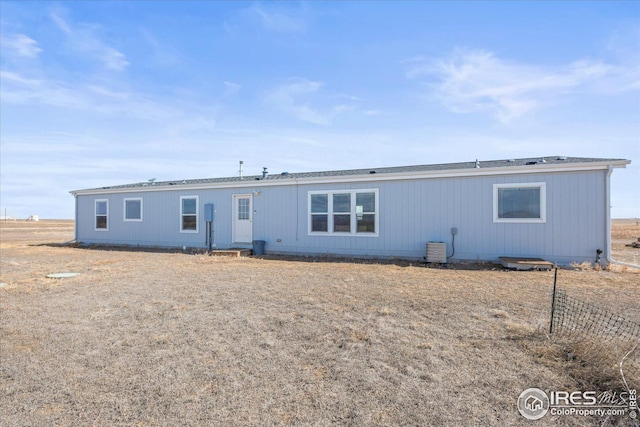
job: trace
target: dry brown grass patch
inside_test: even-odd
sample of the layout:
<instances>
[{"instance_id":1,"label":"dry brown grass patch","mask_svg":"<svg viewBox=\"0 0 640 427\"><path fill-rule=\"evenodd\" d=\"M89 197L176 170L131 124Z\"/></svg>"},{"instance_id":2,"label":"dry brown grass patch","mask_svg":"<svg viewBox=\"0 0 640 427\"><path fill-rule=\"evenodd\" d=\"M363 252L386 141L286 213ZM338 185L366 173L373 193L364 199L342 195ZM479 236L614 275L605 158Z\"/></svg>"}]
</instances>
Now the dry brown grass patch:
<instances>
[{"instance_id":1,"label":"dry brown grass patch","mask_svg":"<svg viewBox=\"0 0 640 427\"><path fill-rule=\"evenodd\" d=\"M640 219L614 219L612 222L612 239L627 239L631 241L636 241L640 236Z\"/></svg>"},{"instance_id":2,"label":"dry brown grass patch","mask_svg":"<svg viewBox=\"0 0 640 427\"><path fill-rule=\"evenodd\" d=\"M552 272L513 272L487 268L453 270L389 264L258 259L219 258L175 253L126 252L29 245L42 243L41 236L2 230L1 281L10 285L0 290L0 423L7 425L187 425L528 425L514 407L518 395L525 388L578 389L580 372L570 373L560 345L549 341L547 334ZM583 299L633 319L640 319L636 273L561 270L558 282ZM594 425L593 419L545 418L538 425ZM45 279L46 274L63 270L80 272L81 276L63 280ZM68 227L56 241L65 241L74 228Z\"/></svg>"},{"instance_id":3,"label":"dry brown grass patch","mask_svg":"<svg viewBox=\"0 0 640 427\"><path fill-rule=\"evenodd\" d=\"M628 385L632 389L640 389L640 367L638 363L640 354L633 354L631 358L627 358L622 365L624 378L627 382L626 386L620 373L620 363L632 347L627 343L618 342L614 340L604 342L595 337L587 337L574 334L575 335L561 335L554 338L556 348L561 350L558 356L564 358L565 363L564 367L583 389L624 391Z\"/></svg>"}]
</instances>

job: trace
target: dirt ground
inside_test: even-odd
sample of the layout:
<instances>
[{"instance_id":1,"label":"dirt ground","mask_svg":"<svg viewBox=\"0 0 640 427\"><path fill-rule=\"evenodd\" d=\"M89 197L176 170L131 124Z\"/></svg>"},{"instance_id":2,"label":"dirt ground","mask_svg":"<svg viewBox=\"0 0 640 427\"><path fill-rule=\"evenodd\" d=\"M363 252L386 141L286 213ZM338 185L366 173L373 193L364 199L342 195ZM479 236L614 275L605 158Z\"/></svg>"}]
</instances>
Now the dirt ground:
<instances>
[{"instance_id":1,"label":"dirt ground","mask_svg":"<svg viewBox=\"0 0 640 427\"><path fill-rule=\"evenodd\" d=\"M341 260L233 258L181 254L98 250L44 245L73 239L73 222L60 221L0 223L0 375L0 426L43 426L364 425L477 425L482 426L533 425L519 414L515 405L520 392L531 387L552 390L580 390L584 383L572 372L572 365L583 361L567 361L565 350L547 335L554 272L514 272L486 265L452 269L432 268L406 263L366 263ZM558 284L569 294L635 321L640 321L640 270L623 267L600 271L584 267L558 270ZM535 425L602 425L600 417L546 416ZM614 245L640 237L638 223L614 223ZM46 278L49 273L76 272L79 276L63 279ZM619 259L633 261L636 252L624 250ZM615 425L637 425L627 418Z\"/></svg>"}]
</instances>

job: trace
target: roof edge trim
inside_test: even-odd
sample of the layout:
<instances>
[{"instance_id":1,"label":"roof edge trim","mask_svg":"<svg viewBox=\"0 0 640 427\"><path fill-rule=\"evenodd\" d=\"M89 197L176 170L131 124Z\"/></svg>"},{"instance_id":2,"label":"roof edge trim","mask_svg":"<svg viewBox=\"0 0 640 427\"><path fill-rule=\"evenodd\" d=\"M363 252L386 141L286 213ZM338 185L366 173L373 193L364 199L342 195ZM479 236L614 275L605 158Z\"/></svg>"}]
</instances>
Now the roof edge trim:
<instances>
[{"instance_id":1,"label":"roof edge trim","mask_svg":"<svg viewBox=\"0 0 640 427\"><path fill-rule=\"evenodd\" d=\"M598 162L559 164L544 164L503 167L441 170L433 171L380 173L365 175L351 175L299 178L292 177L288 179L249 181L176 185L174 186L112 188L100 188L69 191L73 195L94 195L118 193L129 193L211 189L228 188L246 188L282 186L301 184L324 184L345 183L429 179L502 175L516 175L542 173L591 171L598 170L606 170L611 166L615 168L624 168L632 162L628 160L614 160Z\"/></svg>"}]
</instances>

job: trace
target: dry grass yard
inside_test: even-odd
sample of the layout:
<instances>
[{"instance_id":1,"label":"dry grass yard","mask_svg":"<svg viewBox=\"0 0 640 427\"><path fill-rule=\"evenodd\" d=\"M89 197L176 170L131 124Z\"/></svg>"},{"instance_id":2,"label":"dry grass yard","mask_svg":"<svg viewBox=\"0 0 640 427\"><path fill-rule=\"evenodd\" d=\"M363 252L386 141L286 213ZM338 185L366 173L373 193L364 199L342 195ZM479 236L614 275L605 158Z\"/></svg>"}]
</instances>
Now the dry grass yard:
<instances>
[{"instance_id":1,"label":"dry grass yard","mask_svg":"<svg viewBox=\"0 0 640 427\"><path fill-rule=\"evenodd\" d=\"M565 349L547 336L553 272L514 272L488 266L453 269L426 268L420 265L283 259L226 258L195 255L54 247L39 245L73 239L73 222L0 223L1 240L0 339L0 424L4 426L52 426L365 425L414 426L601 425L601 418L548 415L537 423L523 419L515 408L519 393L530 387L557 390L579 390L589 385L590 379L580 377L590 366L583 361L567 361ZM560 269L558 282L568 293L640 322L640 274L632 269L616 268L612 271ZM631 241L640 236L640 225L625 222L614 238ZM46 278L47 273L78 272L80 276L64 279Z\"/></svg>"}]
</instances>

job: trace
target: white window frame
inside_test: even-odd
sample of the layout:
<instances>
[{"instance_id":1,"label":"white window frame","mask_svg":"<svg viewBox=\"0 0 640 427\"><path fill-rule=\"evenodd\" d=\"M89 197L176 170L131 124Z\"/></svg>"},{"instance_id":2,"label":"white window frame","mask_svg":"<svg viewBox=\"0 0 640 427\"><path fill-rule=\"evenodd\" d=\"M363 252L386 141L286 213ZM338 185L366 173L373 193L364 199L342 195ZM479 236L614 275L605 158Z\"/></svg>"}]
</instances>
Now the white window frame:
<instances>
[{"instance_id":1,"label":"white window frame","mask_svg":"<svg viewBox=\"0 0 640 427\"><path fill-rule=\"evenodd\" d=\"M379 237L379 219L380 215L379 202L379 189L345 189L341 190L316 190L308 192L308 208L307 212L308 224L308 235L312 236L361 237ZM356 195L359 193L375 193L375 212L372 213L375 215L375 233L365 232L357 232L357 228ZM351 232L334 232L333 215L342 213L333 212L333 194L351 194L351 206L349 214L351 219ZM328 231L312 231L312 220L311 197L318 194L327 195L328 199L327 225Z\"/></svg>"},{"instance_id":2,"label":"white window frame","mask_svg":"<svg viewBox=\"0 0 640 427\"><path fill-rule=\"evenodd\" d=\"M522 183L493 184L493 223L546 223L546 182L526 182ZM540 218L499 218L499 205L498 207L499 199L498 195L500 190L505 188L538 188L540 191Z\"/></svg>"},{"instance_id":3,"label":"white window frame","mask_svg":"<svg viewBox=\"0 0 640 427\"><path fill-rule=\"evenodd\" d=\"M109 231L109 225L110 221L109 216L109 199L95 199L94 202L94 231L104 232L105 231ZM98 228L97 225L97 221L98 215L97 210L97 206L99 202L105 202L106 204L106 214L104 215L100 214L99 216L105 216L106 218L106 228Z\"/></svg>"},{"instance_id":4,"label":"white window frame","mask_svg":"<svg viewBox=\"0 0 640 427\"><path fill-rule=\"evenodd\" d=\"M141 198L124 198L123 203L123 220L126 222L142 222L143 220L143 199ZM140 204L140 218L127 218L127 202L129 202L130 201L138 201Z\"/></svg>"},{"instance_id":5,"label":"white window frame","mask_svg":"<svg viewBox=\"0 0 640 427\"><path fill-rule=\"evenodd\" d=\"M180 233L199 233L199 196L195 195L188 196L180 196L180 204L179 227ZM183 229L183 216L188 215L194 215L192 214L183 214L183 199L196 199L196 214L195 212L196 219L196 230L187 230Z\"/></svg>"}]
</instances>

